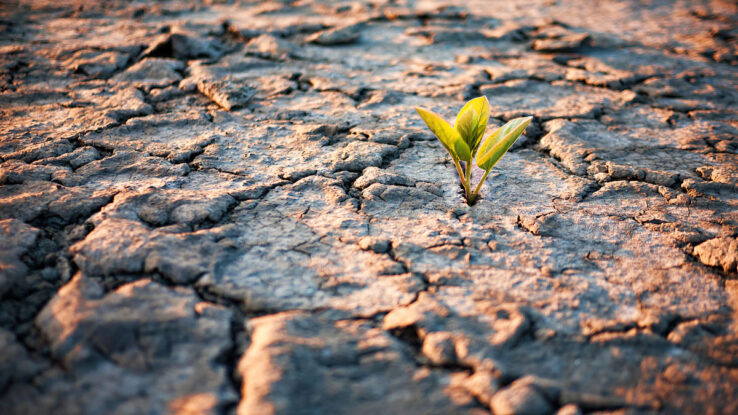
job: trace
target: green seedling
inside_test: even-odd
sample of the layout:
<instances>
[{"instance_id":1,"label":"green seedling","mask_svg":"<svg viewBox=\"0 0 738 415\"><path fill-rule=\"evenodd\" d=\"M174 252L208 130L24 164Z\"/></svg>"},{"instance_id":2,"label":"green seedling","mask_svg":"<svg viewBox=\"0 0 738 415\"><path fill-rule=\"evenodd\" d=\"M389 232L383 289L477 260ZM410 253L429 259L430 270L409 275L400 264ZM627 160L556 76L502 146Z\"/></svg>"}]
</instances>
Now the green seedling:
<instances>
[{"instance_id":1,"label":"green seedling","mask_svg":"<svg viewBox=\"0 0 738 415\"><path fill-rule=\"evenodd\" d=\"M451 156L461 180L467 202L470 206L476 201L483 183L494 166L526 129L530 123L533 117L522 117L511 120L502 126L494 130L486 139L482 141L489 119L489 103L486 96L469 100L458 113L453 127L439 115L431 111L419 107L415 108L429 128L436 136L446 150ZM477 165L484 173L476 187L472 190L471 175L473 158ZM464 162L463 169L460 162Z\"/></svg>"}]
</instances>

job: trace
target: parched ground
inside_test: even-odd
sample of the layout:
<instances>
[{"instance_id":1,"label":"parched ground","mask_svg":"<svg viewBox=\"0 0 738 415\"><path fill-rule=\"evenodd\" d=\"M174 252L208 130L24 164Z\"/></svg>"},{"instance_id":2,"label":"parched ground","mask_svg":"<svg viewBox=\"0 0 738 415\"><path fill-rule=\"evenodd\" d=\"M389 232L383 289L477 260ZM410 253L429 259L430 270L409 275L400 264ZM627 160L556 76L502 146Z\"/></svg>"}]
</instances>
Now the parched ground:
<instances>
[{"instance_id":1,"label":"parched ground","mask_svg":"<svg viewBox=\"0 0 738 415\"><path fill-rule=\"evenodd\" d=\"M562 414L593 413L738 414L738 239L738 10L733 1L365 1L61 2L2 2L0 17L0 414L468 414ZM489 97L494 125L523 114L536 117L527 132L491 173L477 205L466 206L453 164L413 110L422 105L451 118L466 100L481 95Z\"/></svg>"}]
</instances>

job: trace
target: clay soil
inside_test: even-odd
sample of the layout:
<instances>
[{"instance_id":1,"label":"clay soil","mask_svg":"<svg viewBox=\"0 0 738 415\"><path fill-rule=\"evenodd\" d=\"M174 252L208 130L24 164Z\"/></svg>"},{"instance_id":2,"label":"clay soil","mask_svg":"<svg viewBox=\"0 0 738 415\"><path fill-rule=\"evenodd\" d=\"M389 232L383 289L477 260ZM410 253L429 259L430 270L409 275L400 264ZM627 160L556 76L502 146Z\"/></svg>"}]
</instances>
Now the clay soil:
<instances>
[{"instance_id":1,"label":"clay soil","mask_svg":"<svg viewBox=\"0 0 738 415\"><path fill-rule=\"evenodd\" d=\"M0 411L4 414L640 414L738 414L738 8L733 1L706 0L334 1L9 1L0 4ZM525 114L535 118L525 134L495 167L474 206L466 205L453 163L413 109L421 105L451 119L466 100L483 95L490 100L492 126Z\"/></svg>"}]
</instances>

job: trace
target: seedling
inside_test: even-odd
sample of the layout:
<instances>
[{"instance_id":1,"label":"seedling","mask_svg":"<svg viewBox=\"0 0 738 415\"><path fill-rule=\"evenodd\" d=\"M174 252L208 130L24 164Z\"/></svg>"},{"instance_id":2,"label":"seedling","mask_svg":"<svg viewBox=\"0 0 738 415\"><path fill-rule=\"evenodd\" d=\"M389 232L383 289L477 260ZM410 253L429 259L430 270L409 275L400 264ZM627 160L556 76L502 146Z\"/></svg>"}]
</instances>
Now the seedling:
<instances>
[{"instance_id":1,"label":"seedling","mask_svg":"<svg viewBox=\"0 0 738 415\"><path fill-rule=\"evenodd\" d=\"M455 165L465 192L465 197L469 205L473 204L477 198L483 183L494 166L526 129L533 117L522 117L511 120L502 126L494 130L483 142L482 138L486 129L489 117L489 103L486 97L482 96L471 100L465 104L458 114L453 127L440 116L434 112L418 107L417 111L428 126L451 156ZM472 159L476 159L477 166L485 172L473 191L471 181ZM463 160L464 166L460 164Z\"/></svg>"}]
</instances>

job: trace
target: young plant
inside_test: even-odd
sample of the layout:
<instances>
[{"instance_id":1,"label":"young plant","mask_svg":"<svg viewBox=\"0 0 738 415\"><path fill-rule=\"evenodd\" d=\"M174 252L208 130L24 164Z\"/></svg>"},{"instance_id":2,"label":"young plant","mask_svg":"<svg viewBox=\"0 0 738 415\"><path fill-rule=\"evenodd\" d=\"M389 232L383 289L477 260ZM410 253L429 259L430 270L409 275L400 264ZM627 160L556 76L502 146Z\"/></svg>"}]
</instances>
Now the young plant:
<instances>
[{"instance_id":1,"label":"young plant","mask_svg":"<svg viewBox=\"0 0 738 415\"><path fill-rule=\"evenodd\" d=\"M514 119L493 131L483 142L482 138L486 129L489 117L489 103L486 97L482 96L468 101L458 113L453 127L440 116L433 112L419 107L415 109L451 156L461 180L465 195L468 204L473 204L478 196L482 185L493 167L525 130L531 121L533 117L523 117ZM482 178L473 190L471 181L472 159L476 159L477 166L484 171ZM464 162L463 168L460 162Z\"/></svg>"}]
</instances>

